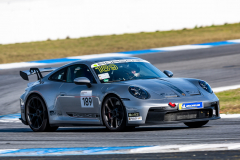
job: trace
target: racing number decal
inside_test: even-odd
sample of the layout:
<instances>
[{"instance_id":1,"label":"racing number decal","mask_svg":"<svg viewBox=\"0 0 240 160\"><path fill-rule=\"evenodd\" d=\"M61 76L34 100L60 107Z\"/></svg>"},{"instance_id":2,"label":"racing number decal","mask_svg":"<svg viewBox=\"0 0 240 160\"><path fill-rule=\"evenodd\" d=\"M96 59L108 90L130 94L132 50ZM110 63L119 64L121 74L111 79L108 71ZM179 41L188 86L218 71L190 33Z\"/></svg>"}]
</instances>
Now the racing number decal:
<instances>
[{"instance_id":1,"label":"racing number decal","mask_svg":"<svg viewBox=\"0 0 240 160\"><path fill-rule=\"evenodd\" d=\"M84 97L86 98L82 98L82 100L84 104L83 106L87 106L85 107L90 106L92 105L92 97Z\"/></svg>"},{"instance_id":2,"label":"racing number decal","mask_svg":"<svg viewBox=\"0 0 240 160\"><path fill-rule=\"evenodd\" d=\"M90 90L84 90L82 91L81 91L80 95L81 107L86 108L93 108L93 104L92 91Z\"/></svg>"}]
</instances>

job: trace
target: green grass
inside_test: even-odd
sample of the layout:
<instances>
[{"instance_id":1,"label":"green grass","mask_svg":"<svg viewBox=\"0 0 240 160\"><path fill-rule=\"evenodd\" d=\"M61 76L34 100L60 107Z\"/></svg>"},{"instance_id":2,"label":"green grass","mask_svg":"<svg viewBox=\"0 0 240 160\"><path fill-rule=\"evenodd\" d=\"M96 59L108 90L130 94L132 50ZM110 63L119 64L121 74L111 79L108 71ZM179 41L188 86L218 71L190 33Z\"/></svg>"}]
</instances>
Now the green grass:
<instances>
[{"instance_id":1,"label":"green grass","mask_svg":"<svg viewBox=\"0 0 240 160\"><path fill-rule=\"evenodd\" d=\"M220 101L220 113L232 114L233 113L240 113L240 89L234 89L236 90L232 90L216 93L216 94Z\"/></svg>"},{"instance_id":2,"label":"green grass","mask_svg":"<svg viewBox=\"0 0 240 160\"><path fill-rule=\"evenodd\" d=\"M178 30L174 31L168 31L160 32L160 31L144 33L144 32L133 34L114 35L106 36L97 36L84 38L72 39L67 38L63 40L46 41L26 43L4 45L0 45L0 63L5 63L27 61L46 59L59 58L71 56L87 55L92 54L107 53L125 51L146 49L170 46L201 43L219 41L227 40L232 39L240 39L240 23L235 24L228 24L220 26L214 26L199 28Z\"/></svg>"}]
</instances>

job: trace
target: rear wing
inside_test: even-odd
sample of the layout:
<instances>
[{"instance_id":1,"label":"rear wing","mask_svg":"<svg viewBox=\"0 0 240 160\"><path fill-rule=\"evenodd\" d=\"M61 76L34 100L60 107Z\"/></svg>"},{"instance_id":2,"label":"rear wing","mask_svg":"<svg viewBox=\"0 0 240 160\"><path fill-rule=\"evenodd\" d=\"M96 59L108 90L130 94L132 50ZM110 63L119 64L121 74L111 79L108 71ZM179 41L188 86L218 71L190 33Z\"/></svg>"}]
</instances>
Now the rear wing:
<instances>
[{"instance_id":1,"label":"rear wing","mask_svg":"<svg viewBox=\"0 0 240 160\"><path fill-rule=\"evenodd\" d=\"M58 68L56 67L53 68L51 67L48 68L39 68L41 69L37 68L31 68L28 70L24 71L20 71L20 76L25 80L29 81L29 80L28 76L36 74L39 81L42 77L43 78L42 74L40 73L45 72L51 72L56 69Z\"/></svg>"}]
</instances>

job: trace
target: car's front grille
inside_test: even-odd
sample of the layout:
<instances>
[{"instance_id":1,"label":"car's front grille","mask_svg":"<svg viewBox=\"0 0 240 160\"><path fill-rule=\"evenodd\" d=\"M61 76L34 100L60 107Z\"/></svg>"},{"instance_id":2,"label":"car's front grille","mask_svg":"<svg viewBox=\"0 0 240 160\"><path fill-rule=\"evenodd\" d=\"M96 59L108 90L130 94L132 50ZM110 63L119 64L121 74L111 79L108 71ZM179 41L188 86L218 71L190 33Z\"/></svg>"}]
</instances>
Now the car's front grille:
<instances>
[{"instance_id":1,"label":"car's front grille","mask_svg":"<svg viewBox=\"0 0 240 160\"><path fill-rule=\"evenodd\" d=\"M163 109L157 108L150 108L147 116L146 123L155 123L167 121L172 121L187 120L194 119L211 118L213 114L212 111L212 109L203 109L187 110L172 112L164 111Z\"/></svg>"},{"instance_id":2,"label":"car's front grille","mask_svg":"<svg viewBox=\"0 0 240 160\"><path fill-rule=\"evenodd\" d=\"M164 121L173 121L184 120L195 119L208 118L212 117L212 109L201 109L199 110L192 110L182 111L170 113L166 113L164 117Z\"/></svg>"}]
</instances>

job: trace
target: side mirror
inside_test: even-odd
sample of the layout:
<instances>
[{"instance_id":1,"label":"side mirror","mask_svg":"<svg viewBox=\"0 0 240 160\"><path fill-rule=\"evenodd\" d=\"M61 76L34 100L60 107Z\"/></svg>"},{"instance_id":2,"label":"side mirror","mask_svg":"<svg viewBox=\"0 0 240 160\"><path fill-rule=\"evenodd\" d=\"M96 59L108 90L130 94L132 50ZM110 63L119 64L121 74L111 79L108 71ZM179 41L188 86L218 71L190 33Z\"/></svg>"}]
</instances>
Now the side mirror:
<instances>
[{"instance_id":1,"label":"side mirror","mask_svg":"<svg viewBox=\"0 0 240 160\"><path fill-rule=\"evenodd\" d=\"M168 70L164 70L164 72L162 72L168 76L168 77L172 77L173 75L173 73L172 72Z\"/></svg>"},{"instance_id":2,"label":"side mirror","mask_svg":"<svg viewBox=\"0 0 240 160\"><path fill-rule=\"evenodd\" d=\"M91 86L90 80L88 78L84 77L79 77L74 79L74 83L77 85L87 85L88 88L92 87Z\"/></svg>"}]
</instances>

